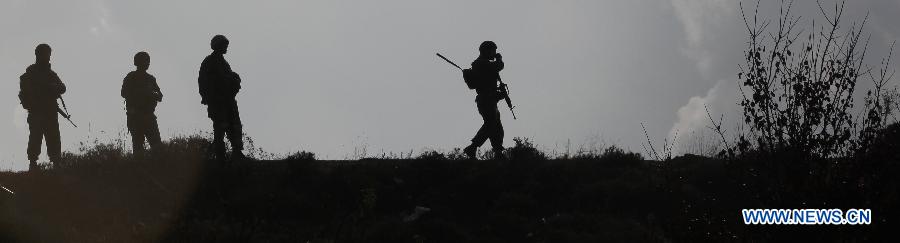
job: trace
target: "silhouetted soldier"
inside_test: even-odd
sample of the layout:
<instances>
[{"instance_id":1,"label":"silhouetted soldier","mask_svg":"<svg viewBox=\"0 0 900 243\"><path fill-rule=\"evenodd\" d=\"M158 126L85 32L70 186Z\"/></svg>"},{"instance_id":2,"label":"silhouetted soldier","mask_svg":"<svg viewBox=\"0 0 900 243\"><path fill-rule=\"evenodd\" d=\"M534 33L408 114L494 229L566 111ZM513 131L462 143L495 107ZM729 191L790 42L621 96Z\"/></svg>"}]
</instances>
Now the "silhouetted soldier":
<instances>
[{"instance_id":1,"label":"silhouetted soldier","mask_svg":"<svg viewBox=\"0 0 900 243\"><path fill-rule=\"evenodd\" d=\"M237 103L235 98L241 87L240 84L241 80L238 74L232 71L231 67L224 57L230 42L223 35L215 35L211 41L212 53L204 59L200 68L198 80L199 92L202 99L201 103L207 105L208 117L213 121L214 134L213 149L219 159L223 159L225 152L224 137L226 133L232 146L232 158L243 158L242 128Z\"/></svg>"},{"instance_id":2,"label":"silhouetted soldier","mask_svg":"<svg viewBox=\"0 0 900 243\"><path fill-rule=\"evenodd\" d=\"M497 46L493 41L485 41L479 47L479 57L471 63L471 68L475 78L476 102L479 113L482 117L484 123L471 141L473 142L463 150L470 157L475 157L477 148L484 144L489 138L496 158L502 158L503 147L502 145L504 134L497 103L504 98L506 94L499 88L498 83L500 78L499 73L504 67L501 55L496 52Z\"/></svg>"},{"instance_id":3,"label":"silhouetted soldier","mask_svg":"<svg viewBox=\"0 0 900 243\"><path fill-rule=\"evenodd\" d=\"M29 162L29 170L34 170L38 168L36 162L41 151L42 138L46 140L47 154L51 163L59 162L61 151L61 144L57 113L58 108L56 100L66 91L66 87L55 72L51 68L50 60L51 54L51 47L46 44L39 44L35 50L36 61L26 69L25 73L20 76L20 87L19 98L22 105L28 112L27 121L29 125L29 139L27 149L27 154Z\"/></svg>"},{"instance_id":4,"label":"silhouetted soldier","mask_svg":"<svg viewBox=\"0 0 900 243\"><path fill-rule=\"evenodd\" d=\"M144 52L139 52L134 57L134 63L136 70L128 73L123 81L121 92L121 96L125 99L126 105L127 125L128 129L132 136L133 148L135 156L143 159L145 152L144 144L145 138L150 145L153 152L158 152L159 146L161 142L156 115L154 113L158 103L161 102L163 96L157 83L155 77L147 72L150 64L150 58L148 53Z\"/></svg>"}]
</instances>

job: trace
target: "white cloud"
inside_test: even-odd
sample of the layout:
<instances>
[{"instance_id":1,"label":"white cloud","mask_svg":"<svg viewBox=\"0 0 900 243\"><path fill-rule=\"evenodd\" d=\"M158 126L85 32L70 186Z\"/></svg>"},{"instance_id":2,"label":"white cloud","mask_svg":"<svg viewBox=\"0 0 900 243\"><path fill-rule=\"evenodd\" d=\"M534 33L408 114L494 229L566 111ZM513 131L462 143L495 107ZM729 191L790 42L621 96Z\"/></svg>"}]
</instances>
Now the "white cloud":
<instances>
[{"instance_id":1,"label":"white cloud","mask_svg":"<svg viewBox=\"0 0 900 243\"><path fill-rule=\"evenodd\" d=\"M686 104L676 110L678 118L669 133L670 139L677 130L679 141L688 141L690 133L709 132L707 126L711 125L703 105L707 104L714 118L725 113L725 128L732 128L736 121L740 123L742 112L737 102L740 96L737 90L737 83L733 78L736 73L736 66L740 63L742 50L745 46L746 31L741 18L738 0L670 0L674 11L684 30L685 45L682 50L685 55L695 61L702 78L697 81L720 80L704 94L690 97ZM885 39L884 44L873 42L868 51L876 55L886 53L890 43L898 36L893 28L894 16L883 9L890 9L885 2L858 1L860 2L848 2L845 26L859 20L871 11L876 16L871 16L866 31L873 34L874 40ZM792 6L792 15L803 17L799 28L808 28L811 20L821 21L822 17L815 2L795 1ZM760 2L760 18L778 18L780 2ZM754 11L756 1L744 1L745 11ZM868 83L862 83L857 89L865 89ZM823 7L834 3L825 0ZM732 131L725 135L734 135L737 131ZM880 56L869 60L880 60Z\"/></svg>"},{"instance_id":2,"label":"white cloud","mask_svg":"<svg viewBox=\"0 0 900 243\"><path fill-rule=\"evenodd\" d=\"M722 21L716 21L732 16L735 12L736 0L672 0L672 4L674 8L676 15L684 26L687 40L689 44L693 46L701 44L706 37L708 28L719 25Z\"/></svg>"},{"instance_id":3,"label":"white cloud","mask_svg":"<svg viewBox=\"0 0 900 243\"><path fill-rule=\"evenodd\" d=\"M108 7L101 1L95 1L93 5L97 15L98 15L95 23L90 26L90 32L94 35L99 35L103 33L111 32L111 27L108 20L110 16L110 12Z\"/></svg>"},{"instance_id":4,"label":"white cloud","mask_svg":"<svg viewBox=\"0 0 900 243\"><path fill-rule=\"evenodd\" d=\"M705 75L709 76L708 72L711 72L713 59L712 55L713 51L708 46L707 42L714 39L712 36L729 27L724 24L728 18L736 17L737 0L672 0L671 2L677 17L684 29L685 35L685 39L687 44L682 50L686 56L696 61L698 69Z\"/></svg>"},{"instance_id":5,"label":"white cloud","mask_svg":"<svg viewBox=\"0 0 900 243\"><path fill-rule=\"evenodd\" d=\"M733 80L720 80L702 96L695 96L690 98L686 104L677 110L677 120L673 125L668 135L671 140L677 132L677 139L673 148L684 149L699 149L697 148L686 148L680 144L687 144L695 142L698 139L707 139L716 132L709 129L713 124L709 117L712 116L716 123L722 122L721 125L726 137L730 139L737 131L735 126L734 121L739 121L741 116L741 111L737 101L737 82ZM718 142L718 137L713 140L707 142ZM680 153L687 151L674 151ZM709 116L707 113L707 107L709 110Z\"/></svg>"},{"instance_id":6,"label":"white cloud","mask_svg":"<svg viewBox=\"0 0 900 243\"><path fill-rule=\"evenodd\" d=\"M737 108L734 101L737 97L735 82L724 79L730 73L726 66L719 62L727 60L732 56L721 53L722 50L730 50L732 43L719 43L727 40L721 36L734 34L734 28L741 28L735 25L734 19L739 18L738 0L672 0L673 11L683 26L686 45L681 50L688 58L694 61L702 79L697 81L720 80L703 95L690 97L685 105L676 110L677 119L668 134L670 140L678 133L675 148L680 148L679 143L692 140L692 136L700 136L699 134L709 134L708 127L711 123L706 110L706 106L715 119L722 114L736 114Z\"/></svg>"},{"instance_id":7,"label":"white cloud","mask_svg":"<svg viewBox=\"0 0 900 243\"><path fill-rule=\"evenodd\" d=\"M675 133L682 134L690 134L695 132L699 133L701 130L706 129L710 122L705 107L710 107L710 112L713 114L718 114L716 108L717 107L713 105L723 102L719 99L724 96L728 97L728 95L723 95L722 92L725 92L724 88L726 81L723 80L719 82L703 96L695 96L690 98L688 103L678 109L677 112L678 119L669 132L669 137L673 137Z\"/></svg>"}]
</instances>

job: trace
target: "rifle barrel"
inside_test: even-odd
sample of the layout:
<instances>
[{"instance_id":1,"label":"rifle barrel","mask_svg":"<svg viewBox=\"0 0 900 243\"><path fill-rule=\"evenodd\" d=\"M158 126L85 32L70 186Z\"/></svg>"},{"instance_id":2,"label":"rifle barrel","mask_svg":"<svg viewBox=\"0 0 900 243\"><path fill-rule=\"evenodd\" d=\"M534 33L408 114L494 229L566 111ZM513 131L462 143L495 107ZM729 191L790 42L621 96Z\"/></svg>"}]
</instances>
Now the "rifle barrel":
<instances>
[{"instance_id":1,"label":"rifle barrel","mask_svg":"<svg viewBox=\"0 0 900 243\"><path fill-rule=\"evenodd\" d=\"M71 115L69 115L65 101L62 97L61 95L57 98L61 101L62 105L62 110L57 104L57 112L69 121L73 126L77 128L77 126L71 119Z\"/></svg>"},{"instance_id":2,"label":"rifle barrel","mask_svg":"<svg viewBox=\"0 0 900 243\"><path fill-rule=\"evenodd\" d=\"M456 67L461 70L462 70L462 68L450 60L439 53L436 53L436 55L452 65Z\"/></svg>"},{"instance_id":3,"label":"rifle barrel","mask_svg":"<svg viewBox=\"0 0 900 243\"><path fill-rule=\"evenodd\" d=\"M59 114L68 121L69 121L70 124L77 128L77 126L71 119L71 115L68 114L61 109L62 108L57 107L57 113Z\"/></svg>"}]
</instances>

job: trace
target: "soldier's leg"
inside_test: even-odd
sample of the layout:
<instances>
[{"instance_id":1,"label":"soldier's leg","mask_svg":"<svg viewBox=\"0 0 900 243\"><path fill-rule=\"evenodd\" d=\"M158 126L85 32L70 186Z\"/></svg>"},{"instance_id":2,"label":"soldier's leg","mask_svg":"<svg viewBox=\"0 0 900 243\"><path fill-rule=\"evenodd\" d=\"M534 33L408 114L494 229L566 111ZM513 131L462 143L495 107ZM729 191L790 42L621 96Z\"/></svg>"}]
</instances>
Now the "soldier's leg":
<instances>
[{"instance_id":1,"label":"soldier's leg","mask_svg":"<svg viewBox=\"0 0 900 243\"><path fill-rule=\"evenodd\" d=\"M463 150L465 154L471 158L475 158L477 152L477 148L484 144L486 140L490 137L493 125L492 120L493 113L490 110L495 109L496 105L489 102L480 100L476 102L479 114L482 117L483 123L471 141L472 143Z\"/></svg>"},{"instance_id":2,"label":"soldier's leg","mask_svg":"<svg viewBox=\"0 0 900 243\"><path fill-rule=\"evenodd\" d=\"M211 120L213 124L213 132L212 151L218 159L224 158L225 151L224 142L224 126L223 122L221 118L222 116L220 106L215 103L209 103L208 107L207 105L208 116Z\"/></svg>"},{"instance_id":3,"label":"soldier's leg","mask_svg":"<svg viewBox=\"0 0 900 243\"><path fill-rule=\"evenodd\" d=\"M227 133L228 139L231 144L231 159L240 159L244 158L243 150L242 133L242 129L240 123L230 123L227 129Z\"/></svg>"},{"instance_id":4,"label":"soldier's leg","mask_svg":"<svg viewBox=\"0 0 900 243\"><path fill-rule=\"evenodd\" d=\"M503 144L502 146L504 135L504 131L500 117L499 109L498 111L495 105L495 116L493 116L493 120L494 126L492 126L493 130L490 139L491 144L494 151L503 151Z\"/></svg>"},{"instance_id":5,"label":"soldier's leg","mask_svg":"<svg viewBox=\"0 0 900 243\"><path fill-rule=\"evenodd\" d=\"M226 123L219 121L213 121L213 129L214 127L213 136L213 144L212 142L213 151L218 159L224 158L225 152L224 135L225 137L225 127Z\"/></svg>"},{"instance_id":6,"label":"soldier's leg","mask_svg":"<svg viewBox=\"0 0 900 243\"><path fill-rule=\"evenodd\" d=\"M495 159L504 159L503 152L504 149L502 145L504 133L500 117L499 111L496 105L492 107L494 110L492 118L492 123L490 135L490 140Z\"/></svg>"},{"instance_id":7,"label":"soldier's leg","mask_svg":"<svg viewBox=\"0 0 900 243\"><path fill-rule=\"evenodd\" d=\"M132 137L133 153L136 158L143 158L146 150L144 146L144 141L145 135L143 131L139 130L135 130L131 132Z\"/></svg>"},{"instance_id":8,"label":"soldier's leg","mask_svg":"<svg viewBox=\"0 0 900 243\"><path fill-rule=\"evenodd\" d=\"M148 118L147 122L146 133L146 137L151 148L151 152L158 153L160 148L161 142L160 134L157 120L155 116L151 114Z\"/></svg>"},{"instance_id":9,"label":"soldier's leg","mask_svg":"<svg viewBox=\"0 0 900 243\"><path fill-rule=\"evenodd\" d=\"M228 138L232 146L232 153L237 154L241 154L243 149L242 132L242 125L239 114L238 108L236 104L234 104L231 109L230 120L227 132L228 132Z\"/></svg>"},{"instance_id":10,"label":"soldier's leg","mask_svg":"<svg viewBox=\"0 0 900 243\"><path fill-rule=\"evenodd\" d=\"M59 126L58 117L55 113L50 116L46 118L45 129L44 133L46 141L47 151L48 156L51 162L55 163L59 161L61 154L61 142Z\"/></svg>"},{"instance_id":11,"label":"soldier's leg","mask_svg":"<svg viewBox=\"0 0 900 243\"><path fill-rule=\"evenodd\" d=\"M142 158L145 152L144 145L144 133L140 119L135 113L127 114L127 126L130 133L131 133L133 154L137 158Z\"/></svg>"},{"instance_id":12,"label":"soldier's leg","mask_svg":"<svg viewBox=\"0 0 900 243\"><path fill-rule=\"evenodd\" d=\"M33 112L29 112L27 118L27 122L29 126L29 136L27 148L27 155L28 159L31 163L35 163L40 155L43 137L44 137L42 126L42 123L40 123L40 118Z\"/></svg>"},{"instance_id":13,"label":"soldier's leg","mask_svg":"<svg viewBox=\"0 0 900 243\"><path fill-rule=\"evenodd\" d=\"M483 120L483 124L478 131L471 141L473 143L469 146L479 147L484 144L486 140L490 137L491 131L494 124L492 121L493 114L490 102L486 102L479 101L477 104L478 111L481 116Z\"/></svg>"},{"instance_id":14,"label":"soldier's leg","mask_svg":"<svg viewBox=\"0 0 900 243\"><path fill-rule=\"evenodd\" d=\"M476 134L471 140L472 144L471 145L475 147L479 147L484 144L487 140L489 136L488 137L488 132L490 129L489 125L485 123L486 124L482 124L482 125L476 133Z\"/></svg>"},{"instance_id":15,"label":"soldier's leg","mask_svg":"<svg viewBox=\"0 0 900 243\"><path fill-rule=\"evenodd\" d=\"M232 150L235 151L241 151L245 148L243 147L242 134L242 125L240 124L236 124L232 123L228 131L228 139L232 146Z\"/></svg>"}]
</instances>

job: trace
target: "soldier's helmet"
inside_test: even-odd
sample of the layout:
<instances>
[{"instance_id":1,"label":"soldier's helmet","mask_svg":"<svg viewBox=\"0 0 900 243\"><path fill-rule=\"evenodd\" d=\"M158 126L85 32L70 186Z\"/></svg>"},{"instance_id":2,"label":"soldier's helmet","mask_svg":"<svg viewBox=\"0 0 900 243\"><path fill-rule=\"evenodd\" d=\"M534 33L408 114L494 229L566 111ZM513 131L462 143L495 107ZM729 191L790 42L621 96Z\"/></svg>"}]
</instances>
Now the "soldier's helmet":
<instances>
[{"instance_id":1,"label":"soldier's helmet","mask_svg":"<svg viewBox=\"0 0 900 243\"><path fill-rule=\"evenodd\" d=\"M134 65L140 67L145 66L149 66L150 61L150 57L148 53L141 51L143 52L138 52L134 57Z\"/></svg>"},{"instance_id":2,"label":"soldier's helmet","mask_svg":"<svg viewBox=\"0 0 900 243\"><path fill-rule=\"evenodd\" d=\"M217 51L226 50L229 44L229 41L225 36L221 35L217 35L212 38L212 39L210 43L212 49Z\"/></svg>"},{"instance_id":3,"label":"soldier's helmet","mask_svg":"<svg viewBox=\"0 0 900 243\"><path fill-rule=\"evenodd\" d=\"M479 52L484 53L486 53L495 52L497 48L497 45L492 41L483 41L479 47Z\"/></svg>"},{"instance_id":4,"label":"soldier's helmet","mask_svg":"<svg viewBox=\"0 0 900 243\"><path fill-rule=\"evenodd\" d=\"M47 44L43 43L38 45L35 49L35 55L40 59L45 60L49 60L50 54L51 56L51 47Z\"/></svg>"}]
</instances>

